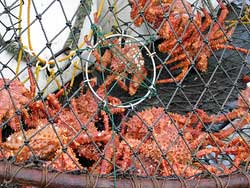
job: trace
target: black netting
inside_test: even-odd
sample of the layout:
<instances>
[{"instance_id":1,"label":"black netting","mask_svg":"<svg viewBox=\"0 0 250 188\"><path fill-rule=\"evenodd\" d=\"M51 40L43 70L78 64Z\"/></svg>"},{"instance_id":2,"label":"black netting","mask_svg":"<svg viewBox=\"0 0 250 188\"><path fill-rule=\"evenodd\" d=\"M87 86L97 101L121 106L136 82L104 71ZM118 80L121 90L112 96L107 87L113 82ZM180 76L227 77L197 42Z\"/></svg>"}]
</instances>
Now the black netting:
<instances>
[{"instance_id":1,"label":"black netting","mask_svg":"<svg viewBox=\"0 0 250 188\"><path fill-rule=\"evenodd\" d=\"M250 137L249 117L250 78L249 71L250 9L247 1L238 1L218 0L212 1L192 0L82 0L66 1L0 0L0 137L0 187L27 187L31 186L44 187L129 187L133 186L194 187L203 187L248 186L249 181Z\"/></svg>"}]
</instances>

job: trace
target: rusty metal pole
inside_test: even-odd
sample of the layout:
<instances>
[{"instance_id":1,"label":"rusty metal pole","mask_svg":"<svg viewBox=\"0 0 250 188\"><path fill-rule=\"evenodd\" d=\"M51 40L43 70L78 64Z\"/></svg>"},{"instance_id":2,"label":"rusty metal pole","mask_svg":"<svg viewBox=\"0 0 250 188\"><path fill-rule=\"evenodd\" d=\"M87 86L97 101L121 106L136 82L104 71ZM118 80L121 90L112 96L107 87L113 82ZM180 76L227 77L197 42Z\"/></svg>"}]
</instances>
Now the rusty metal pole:
<instances>
[{"instance_id":1,"label":"rusty metal pole","mask_svg":"<svg viewBox=\"0 0 250 188\"><path fill-rule=\"evenodd\" d=\"M4 162L0 162L0 182L6 184L10 183L14 183L26 185L30 185L39 187L54 188L88 188L92 187L101 188L114 188L114 180L111 178L103 178L97 176L85 175L74 175L62 173L48 172L44 170L35 169L31 169L26 167L22 167L11 164ZM176 180L160 180L145 178L137 178L137 177L126 179L116 179L116 188L123 188L138 187L149 188L155 187L168 188L209 188L249 188L250 186L250 174L236 174L228 176L215 178L203 179L195 179L182 181Z\"/></svg>"}]
</instances>

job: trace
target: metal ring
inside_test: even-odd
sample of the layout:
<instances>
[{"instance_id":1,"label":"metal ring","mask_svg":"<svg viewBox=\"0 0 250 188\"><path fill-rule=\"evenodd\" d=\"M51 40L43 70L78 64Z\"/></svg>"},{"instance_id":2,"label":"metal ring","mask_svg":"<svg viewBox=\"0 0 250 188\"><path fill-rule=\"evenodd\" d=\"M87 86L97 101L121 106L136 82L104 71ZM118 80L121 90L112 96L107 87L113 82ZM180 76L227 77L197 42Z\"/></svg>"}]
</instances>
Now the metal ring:
<instances>
[{"instance_id":1,"label":"metal ring","mask_svg":"<svg viewBox=\"0 0 250 188\"><path fill-rule=\"evenodd\" d=\"M41 66L38 64L41 62L37 61L35 67L38 68L36 67L40 66L40 70L42 70L46 69L48 65L48 61L46 61L45 65ZM24 48L22 49L32 57L35 57L33 55L34 51L29 49L30 48Z\"/></svg>"},{"instance_id":2,"label":"metal ring","mask_svg":"<svg viewBox=\"0 0 250 188\"><path fill-rule=\"evenodd\" d=\"M88 69L90 58L94 49L101 43L105 40L112 38L119 37L124 37L129 38L135 41L141 45L147 52L148 56L152 59L151 60L153 67L153 78L151 84L148 88L148 90L146 94L137 101L133 103L129 103L128 105L118 105L116 106L109 103L107 103L111 106L118 108L129 108L132 106L130 105L135 106L139 104L145 100L151 93L151 89L150 88L154 87L156 78L156 68L154 59L152 54L149 49L145 46L143 42L140 41L136 38L130 35L122 34L112 34L101 39L93 46L89 54L88 55L87 60L85 64L85 73L88 86L97 99L105 102L105 100L97 94L91 85L89 80Z\"/></svg>"},{"instance_id":3,"label":"metal ring","mask_svg":"<svg viewBox=\"0 0 250 188\"><path fill-rule=\"evenodd\" d=\"M250 87L250 82L249 82L246 84L249 89Z\"/></svg>"},{"instance_id":4,"label":"metal ring","mask_svg":"<svg viewBox=\"0 0 250 188\"><path fill-rule=\"evenodd\" d=\"M36 65L36 69L39 65L40 66L40 72L41 71L47 68L48 66L48 61L46 60L45 64L42 66L41 66L38 64L41 62L37 61L35 67Z\"/></svg>"},{"instance_id":5,"label":"metal ring","mask_svg":"<svg viewBox=\"0 0 250 188\"><path fill-rule=\"evenodd\" d=\"M33 53L36 53L34 51L29 49L30 48L25 47L22 49L30 55L33 56Z\"/></svg>"},{"instance_id":6,"label":"metal ring","mask_svg":"<svg viewBox=\"0 0 250 188\"><path fill-rule=\"evenodd\" d=\"M48 66L46 67L48 72L50 73L54 70L55 71L55 65L54 67L50 67L48 63ZM56 72L54 72L54 73L55 73Z\"/></svg>"}]
</instances>

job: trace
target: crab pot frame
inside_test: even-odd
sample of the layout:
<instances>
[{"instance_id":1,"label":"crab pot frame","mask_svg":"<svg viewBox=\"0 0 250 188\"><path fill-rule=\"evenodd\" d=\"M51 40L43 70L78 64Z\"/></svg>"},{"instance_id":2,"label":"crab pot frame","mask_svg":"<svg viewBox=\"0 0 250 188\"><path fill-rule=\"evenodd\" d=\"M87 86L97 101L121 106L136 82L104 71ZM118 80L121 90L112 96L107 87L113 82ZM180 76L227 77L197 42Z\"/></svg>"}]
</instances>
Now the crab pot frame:
<instances>
[{"instance_id":1,"label":"crab pot frame","mask_svg":"<svg viewBox=\"0 0 250 188\"><path fill-rule=\"evenodd\" d=\"M176 0L171 1L135 0L85 0L71 6L62 0L41 2L30 0L8 2L0 0L0 160L0 187L97 187L196 187L203 188L224 187L233 188L250 186L249 164L250 160L250 71L249 67L250 49L250 8L244 0L241 5L227 0L204 1ZM58 24L54 28L49 25L53 19L54 15ZM212 6L210 2L216 2L218 7Z\"/></svg>"},{"instance_id":2,"label":"crab pot frame","mask_svg":"<svg viewBox=\"0 0 250 188\"><path fill-rule=\"evenodd\" d=\"M3 183L2 182L2 186L9 185L9 182L14 182L20 185L27 185L52 188L60 187L63 188L65 187L80 188L94 187L99 188L109 188L114 187L114 180L110 178L105 178L96 176L86 175L73 175L61 173L45 172L41 170L31 169L17 166L9 164L1 163L0 166L0 179ZM188 180L158 180L154 178L147 179L143 178L134 177L130 177L127 179L118 179L116 183L116 188L125 187L143 187L147 188L154 187L163 187L161 188L173 187L180 188L185 187L189 187L212 188L217 187L240 188L245 188L249 187L249 174L236 174L224 177L215 177L212 179Z\"/></svg>"}]
</instances>

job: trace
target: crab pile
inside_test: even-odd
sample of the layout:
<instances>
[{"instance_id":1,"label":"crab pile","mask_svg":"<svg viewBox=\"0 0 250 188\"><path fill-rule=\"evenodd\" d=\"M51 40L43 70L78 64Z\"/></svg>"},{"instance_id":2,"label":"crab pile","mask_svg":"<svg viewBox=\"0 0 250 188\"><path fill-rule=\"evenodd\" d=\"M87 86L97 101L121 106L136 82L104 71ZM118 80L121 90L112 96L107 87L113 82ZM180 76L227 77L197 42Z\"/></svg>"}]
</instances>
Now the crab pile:
<instances>
[{"instance_id":1,"label":"crab pile","mask_svg":"<svg viewBox=\"0 0 250 188\"><path fill-rule=\"evenodd\" d=\"M205 8L198 10L194 10L189 2L180 0L173 1L171 0L129 0L131 7L131 17L135 25L139 26L145 22L152 25L156 30L159 36L163 41L158 47L160 52L166 53L170 56L165 63L160 65L156 68L162 68L164 64L166 65L175 64L169 70L176 70L181 69L181 73L175 77L161 80L158 80L158 83L168 83L181 81L186 75L191 65L195 65L196 69L202 72L206 72L208 67L208 58L216 51L221 49L236 50L241 53L248 54L250 50L230 45L231 37L234 31L234 28L226 28L225 23L224 23L229 11L227 7L223 4L222 0L217 0L222 11L214 23L212 21L212 17ZM202 15L206 18L203 20Z\"/></svg>"},{"instance_id":2,"label":"crab pile","mask_svg":"<svg viewBox=\"0 0 250 188\"><path fill-rule=\"evenodd\" d=\"M33 157L50 161L49 165L60 171L80 169L81 165L77 162L76 153L81 157L90 158L92 161L92 157L96 154L88 150L84 152L85 147L91 147L90 143L95 143L100 147L106 144L111 136L111 129L109 126L109 118L107 113L103 110L99 110L98 102L89 90L82 94L78 97L74 98L69 101L69 107L63 107L59 101L58 98L64 93L62 88L57 94L49 94L46 100L39 100L31 102L27 100L23 103L23 91L18 87L25 88L21 82L14 80L11 85L15 84L14 95L17 103L22 103L26 115L20 122L26 124L27 128L22 124L18 129L12 128L11 123L9 125L15 133L11 134L5 141L1 143L1 154L0 156L6 158L15 157L16 162L22 162ZM108 99L109 104L118 105L122 102L117 98L109 96ZM111 109L110 114L122 114L125 109ZM102 86L96 92L101 96L104 94ZM30 91L26 89L25 94L30 97ZM6 105L11 106L11 100L8 105L7 100ZM92 84L94 84L96 80L92 80ZM7 113L4 111L3 116ZM8 122L4 122L4 124L8 124Z\"/></svg>"},{"instance_id":3,"label":"crab pile","mask_svg":"<svg viewBox=\"0 0 250 188\"><path fill-rule=\"evenodd\" d=\"M162 108L151 107L140 112L134 111L134 115L125 117L125 109L112 107L108 112L99 107L97 100L88 89L83 91L79 96L68 99L68 103L62 105L58 99L64 93L62 89L56 94L49 94L46 100L30 101L31 93L17 80L10 81L6 80L13 92L13 100L21 110L19 128L13 127L11 122L5 122L2 117L2 122L13 129L14 133L10 134L5 140L1 140L1 158L9 159L14 158L16 162L23 162L33 159L38 159L44 161L44 165L59 171L69 171L87 168L90 173L109 174L113 172L114 168L124 173L130 173L142 176L170 176L174 175L186 177L191 177L206 171L217 175L222 174L229 174L239 169L241 164L249 161L249 140L243 138L240 129L250 122L249 110L250 88L243 90L239 96L237 108L228 113L216 115L209 115L201 110L183 115L167 112ZM232 126L214 133L208 128L217 123L230 121ZM6 118L13 107L11 100L5 100L6 108L2 108L2 116ZM109 96L107 102L113 106L118 105L122 102L117 98ZM235 156L230 159L232 165L226 165L218 160L223 156ZM112 122L113 116L120 116L121 122L119 127ZM205 161L212 155L214 160L218 162L217 166ZM104 89L101 85L96 91L101 96L105 95ZM238 136L228 141L228 137L237 130ZM91 84L95 85L96 80L92 80ZM6 89L2 89L3 95Z\"/></svg>"},{"instance_id":4,"label":"crab pile","mask_svg":"<svg viewBox=\"0 0 250 188\"><path fill-rule=\"evenodd\" d=\"M131 173L141 176L168 176L175 175L185 177L192 177L205 171L216 175L225 174L230 174L238 169L242 162L247 162L249 159L249 139L248 142L239 136L228 142L226 139L229 135L235 132L235 126L216 133L204 131L205 124L214 122L229 121L224 115L216 116L209 116L201 110L197 110L197 114L189 114L183 115L171 113L165 113L163 108L153 108L138 112L123 123L123 133L119 135L115 135L109 144L109 150L106 151L105 155L108 164L98 172L107 174L112 172L115 160L116 168L121 170L122 172ZM222 154L227 156L234 155L235 157L231 162L231 166L227 166L222 163L218 164L219 166L201 162L212 154L214 160L219 160ZM244 113L246 116L246 110L240 107L231 113L227 114L231 119L240 118ZM241 125L236 124L234 125L239 129L249 122L249 117L243 119Z\"/></svg>"},{"instance_id":5,"label":"crab pile","mask_svg":"<svg viewBox=\"0 0 250 188\"><path fill-rule=\"evenodd\" d=\"M5 79L1 79L0 82L0 89L1 87L0 94L0 107L1 105L0 112L0 124L1 124L5 121L3 120L8 120L10 127L16 131L20 130L20 123L19 118L20 114L27 115L27 112L23 105L27 104L31 99L31 93L26 89L22 83L17 80L9 81L11 80Z\"/></svg>"},{"instance_id":6,"label":"crab pile","mask_svg":"<svg viewBox=\"0 0 250 188\"><path fill-rule=\"evenodd\" d=\"M186 114L172 113L161 107L151 107L138 112L135 108L127 110L121 107L122 101L118 98L108 94L109 89L114 87L112 83L117 83L119 87L133 97L145 81L148 74L140 46L132 41L121 38L117 38L112 40L104 41L96 49L92 50L92 54L95 58L95 68L106 79L98 87L96 78L89 80L92 88L97 87L96 93L100 98L105 99L107 103L102 104L89 88L83 85L79 95L70 97L64 96L63 104L59 99L65 94L65 86L56 93L49 94L45 99L41 97L34 98L35 92L33 79L31 79L31 88L27 89L19 80L0 79L0 160L11 160L17 163L24 163L28 161L37 160L50 169L63 172L67 171L86 170L90 173L105 175L118 171L124 174L129 174L141 176L179 176L187 178L206 173L218 175L225 175L241 169L242 164L249 163L250 157L250 137L243 134L242 128L250 123L250 87L243 90L239 95L236 108L229 112L221 114L211 115L200 109ZM164 64L174 64L170 70L182 69L181 73L174 78L158 80L158 83L164 83L180 81L184 78L193 63L200 72L205 72L208 67L208 59L215 50L224 49L235 50L246 54L250 51L227 44L235 28L227 29L224 23L228 13L227 7L219 0L218 1L221 11L216 23L212 24L212 18L205 8L194 13L192 5L184 0L130 0L131 8L131 17L137 27L146 22L155 28L163 42L158 46L160 51L171 56ZM224 122L230 122L226 128L214 131L212 127ZM6 128L11 130L6 134ZM231 164L225 164L225 160ZM158 68L166 65L162 64Z\"/></svg>"}]
</instances>

